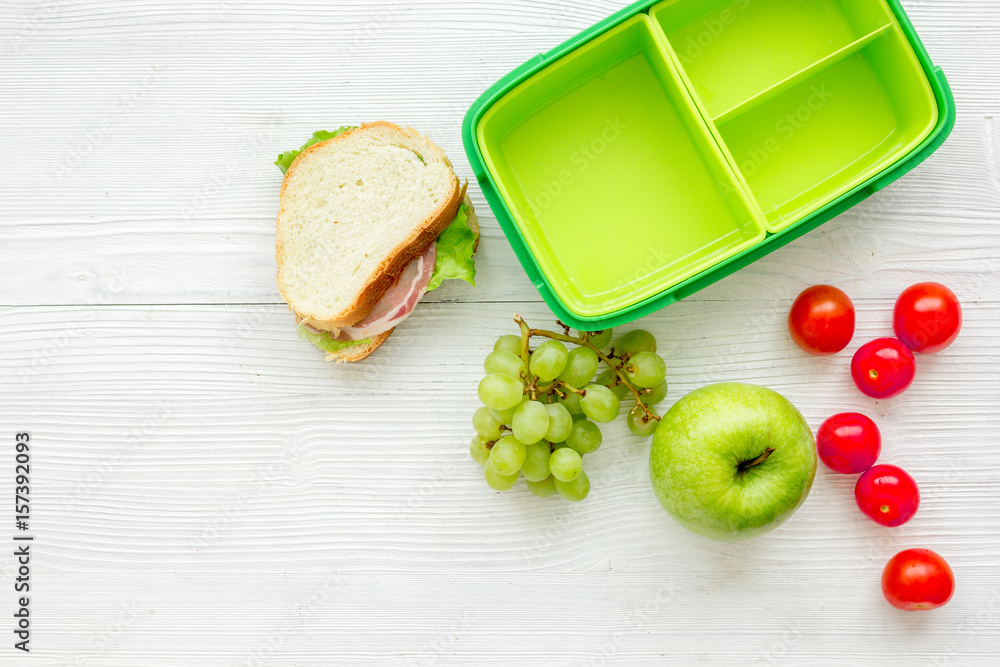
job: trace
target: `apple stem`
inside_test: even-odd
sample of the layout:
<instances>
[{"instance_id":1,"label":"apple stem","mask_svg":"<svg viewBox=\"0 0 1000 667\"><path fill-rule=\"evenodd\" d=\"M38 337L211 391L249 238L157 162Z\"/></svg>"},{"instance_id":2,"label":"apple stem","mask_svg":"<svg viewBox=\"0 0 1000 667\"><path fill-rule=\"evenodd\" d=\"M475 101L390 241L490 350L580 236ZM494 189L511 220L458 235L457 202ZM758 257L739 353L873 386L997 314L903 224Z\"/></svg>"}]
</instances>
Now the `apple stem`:
<instances>
[{"instance_id":1,"label":"apple stem","mask_svg":"<svg viewBox=\"0 0 1000 667\"><path fill-rule=\"evenodd\" d=\"M751 461L745 461L739 465L740 472L744 472L755 467L760 465L766 461L776 450L769 447L758 457Z\"/></svg>"}]
</instances>

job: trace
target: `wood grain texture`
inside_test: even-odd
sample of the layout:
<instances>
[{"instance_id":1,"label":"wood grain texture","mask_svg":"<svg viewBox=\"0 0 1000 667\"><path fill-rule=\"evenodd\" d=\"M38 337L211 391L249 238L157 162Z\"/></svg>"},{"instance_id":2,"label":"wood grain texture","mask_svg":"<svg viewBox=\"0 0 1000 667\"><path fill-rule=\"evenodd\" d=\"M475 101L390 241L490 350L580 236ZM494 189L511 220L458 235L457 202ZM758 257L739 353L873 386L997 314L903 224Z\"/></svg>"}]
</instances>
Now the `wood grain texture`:
<instances>
[{"instance_id":1,"label":"wood grain texture","mask_svg":"<svg viewBox=\"0 0 1000 667\"><path fill-rule=\"evenodd\" d=\"M1000 616L988 611L1000 602L995 571L1000 509L994 435L1000 425L997 332L1000 302L969 303L967 329L957 344L938 357L922 359L920 381L906 395L879 407L858 395L847 377L848 358L804 359L784 333L785 303L708 302L679 304L643 322L661 339L670 364L671 402L697 386L725 379L765 383L792 398L815 427L834 410L861 410L876 418L886 439L884 459L906 466L923 485L924 505L916 521L888 532L861 518L853 507L851 479L822 472L807 504L778 532L748 544L721 545L688 535L661 512L648 490L645 441L628 436L621 424L604 427L607 442L593 458L594 495L580 506L538 501L523 490L502 496L488 491L466 452L481 360L496 334L510 327L508 309L540 322L548 317L540 304L425 304L369 364L339 368L321 363L322 355L294 336L289 315L274 306L103 307L91 318L86 308L12 307L2 313L6 413L17 417L7 430L31 427L35 441L37 578L43 585L39 643L54 665L89 652L104 628L132 604L143 611L94 665L191 659L210 665L243 661L274 631L286 640L274 664L598 664L603 650L620 665L653 662L664 652L670 664L742 664L774 654L790 665L825 655L841 664L930 664L962 633L967 633L954 664L972 664L995 655ZM876 588L880 569L895 549L932 544L949 555L962 581L961 595L930 623L887 611ZM862 300L861 339L884 334L891 298ZM316 612L298 619L298 607L332 575L338 588ZM455 336L471 320L475 330ZM79 606L93 611L77 621Z\"/></svg>"},{"instance_id":2,"label":"wood grain texture","mask_svg":"<svg viewBox=\"0 0 1000 667\"><path fill-rule=\"evenodd\" d=\"M0 213L6 261L0 268L0 280L19 287L2 295L1 304L170 303L277 303L272 237L281 175L271 162L279 152L297 146L317 128L381 118L412 124L445 148L463 178L472 178L458 134L465 111L482 90L515 66L620 7L614 2L386 3L302 3L217 2L111 4L52 2L34 23L31 10L9 10L7 53L0 61L0 116L9 158L0 162L0 181L11 194ZM979 260L996 245L996 212L1000 206L1000 170L995 117L1000 119L998 21L992 0L957 3L940 1L907 6L935 61L947 69L961 113L953 138L918 171L750 272L749 276L793 278L818 255L835 257L822 263L842 279L864 280L883 267L906 265L915 253L937 255L942 227L956 244L949 259ZM486 220L481 290L452 286L433 297L437 300L507 300L528 285L496 227ZM719 295L730 295L748 280L731 280ZM471 194L481 211L486 206L475 186Z\"/></svg>"},{"instance_id":3,"label":"wood grain texture","mask_svg":"<svg viewBox=\"0 0 1000 667\"><path fill-rule=\"evenodd\" d=\"M851 479L821 471L809 501L780 531L745 545L718 544L687 534L664 514L647 488L647 444L618 424L604 427L605 445L592 459L593 496L578 506L489 491L466 452L483 356L517 311L539 324L552 322L473 184L483 229L478 287L452 283L435 292L366 364L336 368L299 338L274 285L273 230L280 176L270 161L318 128L381 118L413 125L448 150L461 177L472 177L458 136L462 116L479 93L507 71L623 6L606 0L337 2L51 0L33 5L0 1L0 204L0 435L29 430L33 438L33 652L28 660L0 643L0 665L783 665L996 665L1000 660L1000 457L995 443L1000 421L1000 11L994 0L903 2L933 58L948 73L960 107L955 134L928 162L865 203L740 273L645 320L669 364L670 404L697 386L727 380L763 383L789 396L815 428L834 411L859 410L876 418L885 438L884 460L907 467L922 485L923 507L915 520L900 529L881 530L854 509ZM952 349L920 360L918 383L902 397L880 404L860 397L848 378L849 355L806 359L788 339L784 321L792 297L810 283L833 282L849 290L859 307L858 342L888 334L892 300L904 286L926 278L947 282L966 304L966 329ZM880 599L878 576L890 555L912 545L945 553L958 574L959 592L951 606L929 615L894 613ZM0 631L9 638L14 560L4 548L0 563ZM2 474L0 492L10 497L11 475Z\"/></svg>"}]
</instances>

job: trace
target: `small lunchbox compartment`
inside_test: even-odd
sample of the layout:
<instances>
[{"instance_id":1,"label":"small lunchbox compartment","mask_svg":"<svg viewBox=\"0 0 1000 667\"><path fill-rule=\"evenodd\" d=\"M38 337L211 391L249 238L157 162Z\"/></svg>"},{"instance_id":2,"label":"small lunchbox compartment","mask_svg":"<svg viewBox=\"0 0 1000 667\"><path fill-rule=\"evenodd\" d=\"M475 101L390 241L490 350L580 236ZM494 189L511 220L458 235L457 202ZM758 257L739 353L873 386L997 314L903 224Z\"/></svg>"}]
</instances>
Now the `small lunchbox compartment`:
<instances>
[{"instance_id":1,"label":"small lunchbox compartment","mask_svg":"<svg viewBox=\"0 0 1000 667\"><path fill-rule=\"evenodd\" d=\"M714 120L725 149L745 180L766 219L766 228L772 232L779 231L811 214L905 156L929 135L938 121L938 111L933 92L902 34L888 27L856 51L807 71L787 88L743 106L735 112Z\"/></svg>"},{"instance_id":2,"label":"small lunchbox compartment","mask_svg":"<svg viewBox=\"0 0 1000 667\"><path fill-rule=\"evenodd\" d=\"M893 14L883 0L667 0L652 7L649 12L694 101L753 200L769 232L779 232L815 212L911 151L935 128L938 108L925 74Z\"/></svg>"},{"instance_id":3,"label":"small lunchbox compartment","mask_svg":"<svg viewBox=\"0 0 1000 667\"><path fill-rule=\"evenodd\" d=\"M864 0L667 0L652 7L649 13L666 38L695 94L710 117L719 117L783 81L890 25L891 12L880 1Z\"/></svg>"},{"instance_id":4,"label":"small lunchbox compartment","mask_svg":"<svg viewBox=\"0 0 1000 667\"><path fill-rule=\"evenodd\" d=\"M697 111L647 14L638 14L551 63L500 98L483 116L476 130L483 157L546 284L577 318L599 318L628 308L748 248L766 237L763 221L701 114Z\"/></svg>"}]
</instances>

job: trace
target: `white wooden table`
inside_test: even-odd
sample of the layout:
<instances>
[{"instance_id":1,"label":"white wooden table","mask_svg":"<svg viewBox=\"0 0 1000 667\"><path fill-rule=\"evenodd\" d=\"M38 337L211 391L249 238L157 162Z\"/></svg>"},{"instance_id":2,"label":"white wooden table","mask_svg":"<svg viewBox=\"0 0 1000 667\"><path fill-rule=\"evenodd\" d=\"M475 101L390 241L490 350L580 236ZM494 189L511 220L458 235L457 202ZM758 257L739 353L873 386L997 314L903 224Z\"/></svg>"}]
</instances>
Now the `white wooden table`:
<instances>
[{"instance_id":1,"label":"white wooden table","mask_svg":"<svg viewBox=\"0 0 1000 667\"><path fill-rule=\"evenodd\" d=\"M7 501L0 509L0 665L781 665L994 665L1000 663L1000 9L995 0L909 0L904 3L934 59L948 73L960 107L955 134L925 165L865 203L750 268L642 322L661 339L671 384L670 402L706 383L733 379L769 385L794 401L815 428L835 411L858 410L876 416L885 438L884 460L907 467L923 486L923 509L905 528L882 530L855 511L851 479L821 471L807 504L778 532L739 546L708 542L685 532L659 508L647 482L647 444L613 424L592 464L593 494L580 505L489 491L466 452L482 359L497 335L513 332L512 313L551 325L551 316L523 274L475 185L471 192L484 224L478 288L449 283L429 297L381 350L365 364L335 367L299 338L274 285L273 228L280 178L272 159L319 129L385 118L417 127L447 149L463 179L472 176L459 139L463 114L480 92L510 69L618 9L625 0L366 1L162 0L43 0L0 3L0 365L0 486ZM830 281L845 288L859 304L858 343L888 333L891 304L904 286L923 280L945 281L964 301L968 324L953 348L920 362L918 383L901 397L880 406L860 395L848 380L849 355L808 359L789 342L784 321L791 299L806 285ZM879 591L880 570L894 552L913 545L935 549L951 560L959 581L954 602L936 613L906 614L887 607ZM14 433L32 434L31 655L13 649Z\"/></svg>"}]
</instances>

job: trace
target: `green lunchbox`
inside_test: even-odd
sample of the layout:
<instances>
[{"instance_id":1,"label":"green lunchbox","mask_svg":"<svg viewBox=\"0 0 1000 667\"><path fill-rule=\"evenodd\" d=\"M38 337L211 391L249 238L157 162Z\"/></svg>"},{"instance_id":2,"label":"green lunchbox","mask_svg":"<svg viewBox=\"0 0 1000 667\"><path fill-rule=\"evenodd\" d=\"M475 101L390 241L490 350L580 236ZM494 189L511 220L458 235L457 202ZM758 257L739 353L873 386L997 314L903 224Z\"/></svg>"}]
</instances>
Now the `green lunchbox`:
<instances>
[{"instance_id":1,"label":"green lunchbox","mask_svg":"<svg viewBox=\"0 0 1000 667\"><path fill-rule=\"evenodd\" d=\"M593 331L629 322L696 292L822 224L908 172L942 144L954 126L955 101L942 71L934 66L897 0L649 0L635 3L548 52L525 63L485 92L467 113L462 130L466 152L484 194L528 276L556 315L574 328Z\"/></svg>"}]
</instances>

